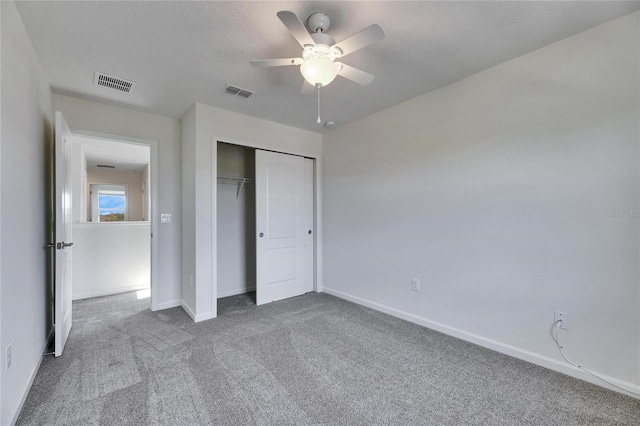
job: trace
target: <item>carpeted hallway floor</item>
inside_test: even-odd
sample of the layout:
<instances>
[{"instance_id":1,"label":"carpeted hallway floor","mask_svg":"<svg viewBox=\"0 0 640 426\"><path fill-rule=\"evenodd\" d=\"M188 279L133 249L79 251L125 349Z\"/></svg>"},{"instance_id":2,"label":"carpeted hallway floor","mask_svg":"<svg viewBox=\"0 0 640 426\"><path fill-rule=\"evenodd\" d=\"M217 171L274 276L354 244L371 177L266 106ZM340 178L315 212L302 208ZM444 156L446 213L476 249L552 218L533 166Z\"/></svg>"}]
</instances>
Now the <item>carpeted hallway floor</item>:
<instances>
[{"instance_id":1,"label":"carpeted hallway floor","mask_svg":"<svg viewBox=\"0 0 640 426\"><path fill-rule=\"evenodd\" d=\"M138 300L133 293L74 302L74 325L62 358L45 357L17 423L23 425L473 425L640 425L640 401L533 365L324 294L310 294L258 307L249 294L219 300L219 318L196 324L179 308L155 312L148 311L148 299Z\"/></svg>"}]
</instances>

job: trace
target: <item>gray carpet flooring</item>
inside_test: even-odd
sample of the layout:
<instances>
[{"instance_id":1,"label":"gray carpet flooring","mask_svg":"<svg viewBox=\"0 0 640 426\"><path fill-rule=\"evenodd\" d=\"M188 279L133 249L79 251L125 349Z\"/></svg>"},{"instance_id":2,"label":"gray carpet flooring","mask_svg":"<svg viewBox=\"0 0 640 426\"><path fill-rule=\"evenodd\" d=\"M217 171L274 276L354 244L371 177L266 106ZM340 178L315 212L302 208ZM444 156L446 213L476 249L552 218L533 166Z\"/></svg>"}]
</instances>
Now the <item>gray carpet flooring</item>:
<instances>
[{"instance_id":1,"label":"gray carpet flooring","mask_svg":"<svg viewBox=\"0 0 640 426\"><path fill-rule=\"evenodd\" d=\"M640 425L640 401L324 294L310 294L258 307L254 303L254 295L243 295L219 300L219 318L196 324L179 308L155 312L148 311L148 300L137 300L133 293L74 302L74 325L62 358L45 357L18 420L17 425L424 425Z\"/></svg>"}]
</instances>

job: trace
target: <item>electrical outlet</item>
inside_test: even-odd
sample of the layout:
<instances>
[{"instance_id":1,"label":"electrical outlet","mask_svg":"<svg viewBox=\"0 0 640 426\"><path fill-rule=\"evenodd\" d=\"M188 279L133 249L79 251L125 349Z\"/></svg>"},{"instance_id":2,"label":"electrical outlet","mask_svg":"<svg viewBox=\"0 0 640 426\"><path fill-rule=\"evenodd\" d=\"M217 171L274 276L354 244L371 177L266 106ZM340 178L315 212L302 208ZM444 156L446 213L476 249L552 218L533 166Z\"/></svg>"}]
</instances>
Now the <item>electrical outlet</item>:
<instances>
[{"instance_id":1,"label":"electrical outlet","mask_svg":"<svg viewBox=\"0 0 640 426\"><path fill-rule=\"evenodd\" d=\"M161 214L161 223L172 223L172 214Z\"/></svg>"},{"instance_id":2,"label":"electrical outlet","mask_svg":"<svg viewBox=\"0 0 640 426\"><path fill-rule=\"evenodd\" d=\"M12 361L12 357L11 355L12 349L11 344L9 344L6 349L6 369L8 370L11 366Z\"/></svg>"},{"instance_id":3,"label":"electrical outlet","mask_svg":"<svg viewBox=\"0 0 640 426\"><path fill-rule=\"evenodd\" d=\"M557 324L559 320L560 321L559 328L561 329L568 330L568 314L564 312L556 311L555 310L554 317L554 324Z\"/></svg>"},{"instance_id":4,"label":"electrical outlet","mask_svg":"<svg viewBox=\"0 0 640 426\"><path fill-rule=\"evenodd\" d=\"M417 292L420 291L420 280L416 278L412 278L411 283L411 288L412 290Z\"/></svg>"}]
</instances>

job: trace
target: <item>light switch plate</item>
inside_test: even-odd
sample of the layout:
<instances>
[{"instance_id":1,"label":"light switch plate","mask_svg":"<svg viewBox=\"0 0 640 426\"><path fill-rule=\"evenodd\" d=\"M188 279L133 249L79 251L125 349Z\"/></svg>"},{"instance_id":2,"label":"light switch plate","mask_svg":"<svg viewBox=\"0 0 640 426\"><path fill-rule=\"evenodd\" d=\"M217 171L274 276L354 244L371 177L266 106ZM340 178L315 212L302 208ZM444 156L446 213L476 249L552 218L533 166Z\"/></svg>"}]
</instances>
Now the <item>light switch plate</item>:
<instances>
[{"instance_id":1,"label":"light switch plate","mask_svg":"<svg viewBox=\"0 0 640 426\"><path fill-rule=\"evenodd\" d=\"M412 290L417 292L420 291L420 280L416 278L412 278L411 282L412 288Z\"/></svg>"},{"instance_id":2,"label":"light switch plate","mask_svg":"<svg viewBox=\"0 0 640 426\"><path fill-rule=\"evenodd\" d=\"M172 214L161 214L161 223L172 223Z\"/></svg>"}]
</instances>

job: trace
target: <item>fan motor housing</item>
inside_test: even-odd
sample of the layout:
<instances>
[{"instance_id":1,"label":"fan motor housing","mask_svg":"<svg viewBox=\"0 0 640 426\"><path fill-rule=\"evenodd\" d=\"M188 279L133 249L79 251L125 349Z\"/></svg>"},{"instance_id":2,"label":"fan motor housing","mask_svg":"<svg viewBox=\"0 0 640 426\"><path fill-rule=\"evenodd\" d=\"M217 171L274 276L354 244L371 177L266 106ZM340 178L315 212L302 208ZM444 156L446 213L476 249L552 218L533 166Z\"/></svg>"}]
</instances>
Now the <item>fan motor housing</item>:
<instances>
[{"instance_id":1,"label":"fan motor housing","mask_svg":"<svg viewBox=\"0 0 640 426\"><path fill-rule=\"evenodd\" d=\"M314 33L326 32L330 25L330 20L327 14L322 12L316 12L309 16L307 23L309 30Z\"/></svg>"}]
</instances>

